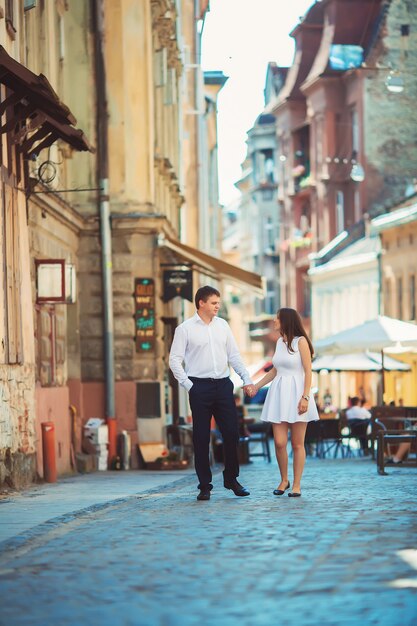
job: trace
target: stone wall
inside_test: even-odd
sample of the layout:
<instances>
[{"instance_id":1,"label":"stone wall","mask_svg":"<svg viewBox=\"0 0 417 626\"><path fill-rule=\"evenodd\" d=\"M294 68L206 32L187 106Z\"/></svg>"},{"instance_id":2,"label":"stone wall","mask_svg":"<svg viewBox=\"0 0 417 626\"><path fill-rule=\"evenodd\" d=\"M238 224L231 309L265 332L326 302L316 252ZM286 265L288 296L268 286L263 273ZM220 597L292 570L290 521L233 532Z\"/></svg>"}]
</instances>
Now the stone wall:
<instances>
[{"instance_id":1,"label":"stone wall","mask_svg":"<svg viewBox=\"0 0 417 626\"><path fill-rule=\"evenodd\" d=\"M0 365L0 486L4 484L16 488L20 488L33 482L36 477L36 458L35 451L36 445L35 422L35 378L34 365L12 366Z\"/></svg>"},{"instance_id":2,"label":"stone wall","mask_svg":"<svg viewBox=\"0 0 417 626\"><path fill-rule=\"evenodd\" d=\"M417 109L415 105L417 94L417 0L406 3L401 0L394 0L390 5L385 24L381 31L380 38L367 62L371 66L379 65L386 68L390 65L399 72L404 81L404 89L402 93L390 93L385 84L389 71L384 68L370 73L365 80L364 134L365 140L365 152L367 159L367 183L368 197L367 210L374 215L383 213L385 208L402 199L413 186L417 170ZM409 36L401 36L401 27L409 24ZM406 5L410 5L409 12Z\"/></svg>"},{"instance_id":3,"label":"stone wall","mask_svg":"<svg viewBox=\"0 0 417 626\"><path fill-rule=\"evenodd\" d=\"M135 343L134 300L133 295L135 278L143 277L154 278L156 287L156 315L158 321L166 312L160 299L159 265L156 261L155 246L156 235L154 229L144 232L138 232L137 220L127 218L113 222L112 245L114 332L115 362L115 381L138 380L158 380L162 372L161 360L163 353L161 342L162 327L157 325L157 338L155 351L149 354L139 354L135 352ZM79 264L80 311L81 317L80 328L82 375L82 381L98 381L104 379L102 278L101 271L101 258L98 234L86 231L81 237L79 253Z\"/></svg>"}]
</instances>

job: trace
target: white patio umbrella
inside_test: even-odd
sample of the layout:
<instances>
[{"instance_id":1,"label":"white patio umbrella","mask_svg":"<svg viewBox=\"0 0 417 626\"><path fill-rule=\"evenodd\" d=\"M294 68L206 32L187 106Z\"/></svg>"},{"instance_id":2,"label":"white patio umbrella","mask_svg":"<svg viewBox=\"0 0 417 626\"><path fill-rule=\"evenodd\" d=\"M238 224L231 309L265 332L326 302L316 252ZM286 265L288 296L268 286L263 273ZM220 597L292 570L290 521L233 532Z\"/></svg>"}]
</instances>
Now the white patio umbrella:
<instances>
[{"instance_id":1,"label":"white patio umbrella","mask_svg":"<svg viewBox=\"0 0 417 626\"><path fill-rule=\"evenodd\" d=\"M369 351L383 351L385 348L394 347L399 344L403 346L417 347L417 325L384 316L379 316L375 319L371 320L323 339L314 342L314 347L318 353L331 354L338 354Z\"/></svg>"},{"instance_id":2,"label":"white patio umbrella","mask_svg":"<svg viewBox=\"0 0 417 626\"><path fill-rule=\"evenodd\" d=\"M356 352L373 351L379 351L381 355L382 393L383 395L385 390L384 371L386 371L384 349L401 346L413 348L417 347L417 325L384 316L378 316L376 319L370 320L359 325L345 330L321 340L314 342L314 346L317 352L323 354L340 354Z\"/></svg>"},{"instance_id":3,"label":"white patio umbrella","mask_svg":"<svg viewBox=\"0 0 417 626\"><path fill-rule=\"evenodd\" d=\"M380 353L371 353L359 352L355 353L334 355L325 355L315 358L312 364L312 371L319 372L325 370L329 371L348 372L348 371L355 372L378 371L382 371L382 359ZM384 358L384 369L388 371L411 371L411 365L385 355Z\"/></svg>"}]
</instances>

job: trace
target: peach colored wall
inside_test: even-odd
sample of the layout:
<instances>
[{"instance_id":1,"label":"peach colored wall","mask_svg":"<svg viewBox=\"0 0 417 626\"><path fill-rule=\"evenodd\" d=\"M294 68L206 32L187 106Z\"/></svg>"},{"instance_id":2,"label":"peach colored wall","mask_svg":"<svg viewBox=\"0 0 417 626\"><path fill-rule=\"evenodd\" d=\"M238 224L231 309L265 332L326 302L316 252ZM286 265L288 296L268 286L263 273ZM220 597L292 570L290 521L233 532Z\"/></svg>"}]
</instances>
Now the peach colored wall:
<instances>
[{"instance_id":1,"label":"peach colored wall","mask_svg":"<svg viewBox=\"0 0 417 626\"><path fill-rule=\"evenodd\" d=\"M37 461L37 470L40 476L43 477L43 464L42 443L41 422L52 421L55 427L55 447L57 471L58 475L63 475L72 471L70 457L71 433L71 420L69 410L69 391L68 387L43 387L37 386L35 391L36 413L36 439Z\"/></svg>"},{"instance_id":2,"label":"peach colored wall","mask_svg":"<svg viewBox=\"0 0 417 626\"><path fill-rule=\"evenodd\" d=\"M84 382L82 385L82 412L83 424L91 417L97 417L105 419L105 405L104 382Z\"/></svg>"},{"instance_id":3,"label":"peach colored wall","mask_svg":"<svg viewBox=\"0 0 417 626\"><path fill-rule=\"evenodd\" d=\"M83 414L84 416L83 389L83 385L79 379L69 379L67 383L69 390L70 405L74 408L75 430L76 452L81 452L82 431L84 423Z\"/></svg>"},{"instance_id":4,"label":"peach colored wall","mask_svg":"<svg viewBox=\"0 0 417 626\"><path fill-rule=\"evenodd\" d=\"M71 397L71 402L77 410L77 443L81 436L81 430L86 421L91 417L96 417L105 418L105 401L104 384L101 382L87 382L83 383L74 380L70 381ZM133 381L123 381L115 383L115 396L117 427L117 433L124 429L130 434L132 447L132 468L137 467L137 463L136 446L138 442L136 420L136 383Z\"/></svg>"}]
</instances>

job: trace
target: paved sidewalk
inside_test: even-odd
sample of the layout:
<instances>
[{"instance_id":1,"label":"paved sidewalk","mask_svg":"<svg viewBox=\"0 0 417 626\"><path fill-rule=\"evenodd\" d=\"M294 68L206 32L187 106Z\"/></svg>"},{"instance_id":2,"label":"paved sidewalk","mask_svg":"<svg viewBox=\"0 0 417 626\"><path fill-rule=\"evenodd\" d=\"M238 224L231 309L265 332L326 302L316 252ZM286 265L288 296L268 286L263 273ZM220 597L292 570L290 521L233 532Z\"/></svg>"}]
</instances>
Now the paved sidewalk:
<instances>
[{"instance_id":1,"label":"paved sidewalk","mask_svg":"<svg viewBox=\"0 0 417 626\"><path fill-rule=\"evenodd\" d=\"M79 511L88 507L105 503L148 491L157 487L170 484L177 481L187 475L194 475L193 470L188 469L170 472L160 471L132 471L98 472L61 478L57 483L36 485L21 492L11 492L6 496L0 497L0 543L14 536L25 532L49 520Z\"/></svg>"},{"instance_id":2,"label":"paved sidewalk","mask_svg":"<svg viewBox=\"0 0 417 626\"><path fill-rule=\"evenodd\" d=\"M107 505L103 504L34 528L21 541L17 536L0 546L0 587L2 598L0 625L63 626L218 626L342 626L347 625L410 626L417 623L417 585L416 516L417 476L414 468L393 468L388 476L377 476L375 464L367 459L324 460L308 459L301 499L272 496L277 474L276 466L259 461L242 469L241 481L251 489L251 497L237 498L221 486L221 474L215 475L212 499L208 502L197 502L195 476L185 476L175 483Z\"/></svg>"}]
</instances>

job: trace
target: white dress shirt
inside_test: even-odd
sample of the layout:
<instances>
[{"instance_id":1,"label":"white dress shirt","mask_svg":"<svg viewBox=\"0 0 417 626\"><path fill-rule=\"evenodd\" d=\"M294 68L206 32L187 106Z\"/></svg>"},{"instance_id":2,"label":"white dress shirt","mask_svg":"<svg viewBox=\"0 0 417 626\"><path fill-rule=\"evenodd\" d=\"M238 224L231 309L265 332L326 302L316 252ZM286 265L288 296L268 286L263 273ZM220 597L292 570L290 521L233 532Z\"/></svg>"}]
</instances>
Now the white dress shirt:
<instances>
[{"instance_id":1,"label":"white dress shirt","mask_svg":"<svg viewBox=\"0 0 417 626\"><path fill-rule=\"evenodd\" d=\"M219 379L228 377L230 373L229 364L233 367L237 374L242 378L244 385L252 384L252 382L241 358L237 345L227 322L222 318L214 317L210 323L206 324L197 313L192 317L185 321L176 328L169 358L169 365L175 377L188 392L193 384L189 377Z\"/></svg>"},{"instance_id":2,"label":"white dress shirt","mask_svg":"<svg viewBox=\"0 0 417 626\"><path fill-rule=\"evenodd\" d=\"M346 410L346 416L348 420L355 419L361 419L365 420L371 418L371 414L368 410L363 407L356 405L357 406L353 406Z\"/></svg>"}]
</instances>

